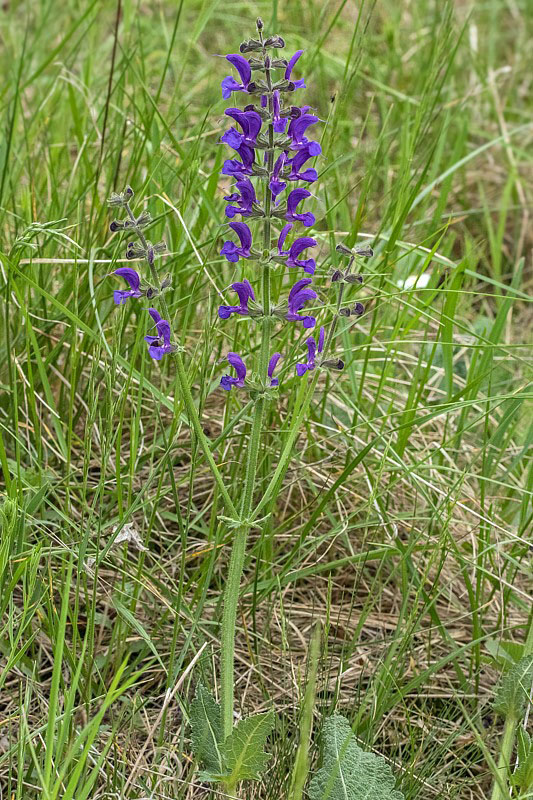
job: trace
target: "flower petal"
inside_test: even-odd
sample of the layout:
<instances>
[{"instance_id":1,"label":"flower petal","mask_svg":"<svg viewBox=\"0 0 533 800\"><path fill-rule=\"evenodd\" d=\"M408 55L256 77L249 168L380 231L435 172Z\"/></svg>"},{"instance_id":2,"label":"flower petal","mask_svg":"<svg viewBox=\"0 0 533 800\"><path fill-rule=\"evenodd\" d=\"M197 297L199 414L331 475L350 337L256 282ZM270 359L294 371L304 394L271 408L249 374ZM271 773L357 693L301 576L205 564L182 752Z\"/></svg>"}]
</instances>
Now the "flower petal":
<instances>
[{"instance_id":1,"label":"flower petal","mask_svg":"<svg viewBox=\"0 0 533 800\"><path fill-rule=\"evenodd\" d=\"M155 308L149 308L148 311L157 326L157 324L162 321L162 318L159 313Z\"/></svg>"},{"instance_id":2,"label":"flower petal","mask_svg":"<svg viewBox=\"0 0 533 800\"><path fill-rule=\"evenodd\" d=\"M289 296L289 301L305 287L312 283L312 278L303 278L294 284L290 291Z\"/></svg>"},{"instance_id":3,"label":"flower petal","mask_svg":"<svg viewBox=\"0 0 533 800\"><path fill-rule=\"evenodd\" d=\"M272 378L273 373L278 362L281 357L281 353L274 353L272 357L271 357L268 365L268 369L267 373L269 378Z\"/></svg>"},{"instance_id":4,"label":"flower petal","mask_svg":"<svg viewBox=\"0 0 533 800\"><path fill-rule=\"evenodd\" d=\"M311 196L311 192L303 188L296 188L290 192L287 198L287 209L288 213L292 215L295 211L300 202L304 199Z\"/></svg>"},{"instance_id":5,"label":"flower petal","mask_svg":"<svg viewBox=\"0 0 533 800\"><path fill-rule=\"evenodd\" d=\"M237 376L238 381L243 383L246 376L246 367L242 359L238 354L230 351L227 355L227 359L231 366L236 370Z\"/></svg>"},{"instance_id":6,"label":"flower petal","mask_svg":"<svg viewBox=\"0 0 533 800\"><path fill-rule=\"evenodd\" d=\"M239 238L241 245L241 250L249 252L252 245L252 235L250 229L246 223L240 222L230 222L229 225Z\"/></svg>"},{"instance_id":7,"label":"flower petal","mask_svg":"<svg viewBox=\"0 0 533 800\"><path fill-rule=\"evenodd\" d=\"M290 80L293 69L296 63L303 53L303 50L297 50L294 54L289 61L284 76L286 80Z\"/></svg>"},{"instance_id":8,"label":"flower petal","mask_svg":"<svg viewBox=\"0 0 533 800\"><path fill-rule=\"evenodd\" d=\"M236 129L232 127L221 136L220 141L226 144L236 150L239 150L243 142L243 135L239 133Z\"/></svg>"},{"instance_id":9,"label":"flower petal","mask_svg":"<svg viewBox=\"0 0 533 800\"><path fill-rule=\"evenodd\" d=\"M299 256L302 251L310 247L313 247L317 245L317 241L310 237L301 237L296 239L291 246L289 256L291 260L295 260Z\"/></svg>"},{"instance_id":10,"label":"flower petal","mask_svg":"<svg viewBox=\"0 0 533 800\"><path fill-rule=\"evenodd\" d=\"M255 300L255 296L251 285L247 279L242 282L236 282L231 285L232 288L238 295L241 307L247 307L249 300Z\"/></svg>"},{"instance_id":11,"label":"flower petal","mask_svg":"<svg viewBox=\"0 0 533 800\"><path fill-rule=\"evenodd\" d=\"M238 72L244 87L250 82L251 74L251 68L249 63L246 58L239 54L230 54L225 57L235 68Z\"/></svg>"},{"instance_id":12,"label":"flower petal","mask_svg":"<svg viewBox=\"0 0 533 800\"><path fill-rule=\"evenodd\" d=\"M135 291L139 290L140 284L140 277L136 270L132 268L126 267L121 267L114 271L114 274L124 278L132 290Z\"/></svg>"},{"instance_id":13,"label":"flower petal","mask_svg":"<svg viewBox=\"0 0 533 800\"><path fill-rule=\"evenodd\" d=\"M286 238L289 232L293 226L291 223L287 223L282 229L279 236L277 245L279 253L282 254L283 252L283 246Z\"/></svg>"}]
</instances>

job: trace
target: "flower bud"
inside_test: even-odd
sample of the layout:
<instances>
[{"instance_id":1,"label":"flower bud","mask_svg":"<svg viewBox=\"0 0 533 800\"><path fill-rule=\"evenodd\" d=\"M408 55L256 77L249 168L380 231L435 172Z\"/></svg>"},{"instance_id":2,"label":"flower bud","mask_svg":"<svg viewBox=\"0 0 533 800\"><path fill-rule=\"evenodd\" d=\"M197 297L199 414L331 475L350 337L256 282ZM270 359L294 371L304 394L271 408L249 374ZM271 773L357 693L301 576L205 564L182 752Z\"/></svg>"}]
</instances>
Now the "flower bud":
<instances>
[{"instance_id":1,"label":"flower bud","mask_svg":"<svg viewBox=\"0 0 533 800\"><path fill-rule=\"evenodd\" d=\"M280 49L285 47L285 41L280 35L274 35L267 38L264 43L264 47L272 47Z\"/></svg>"},{"instance_id":2,"label":"flower bud","mask_svg":"<svg viewBox=\"0 0 533 800\"><path fill-rule=\"evenodd\" d=\"M339 371L343 370L345 365L341 359L328 359L321 362L320 366Z\"/></svg>"},{"instance_id":3,"label":"flower bud","mask_svg":"<svg viewBox=\"0 0 533 800\"><path fill-rule=\"evenodd\" d=\"M342 279L343 277L343 273L339 270L335 270L331 276L331 280L332 282L336 282Z\"/></svg>"},{"instance_id":4,"label":"flower bud","mask_svg":"<svg viewBox=\"0 0 533 800\"><path fill-rule=\"evenodd\" d=\"M358 274L346 274L344 277L344 281L350 284L354 284L358 283L361 284L363 283L363 279L362 275Z\"/></svg>"},{"instance_id":5,"label":"flower bud","mask_svg":"<svg viewBox=\"0 0 533 800\"><path fill-rule=\"evenodd\" d=\"M342 244L338 244L335 248L337 252L341 253L341 254L349 256L352 255L352 251L349 248Z\"/></svg>"},{"instance_id":6,"label":"flower bud","mask_svg":"<svg viewBox=\"0 0 533 800\"><path fill-rule=\"evenodd\" d=\"M258 31L259 31L263 30L264 26L264 24L261 18L259 16L256 21L256 26Z\"/></svg>"}]
</instances>

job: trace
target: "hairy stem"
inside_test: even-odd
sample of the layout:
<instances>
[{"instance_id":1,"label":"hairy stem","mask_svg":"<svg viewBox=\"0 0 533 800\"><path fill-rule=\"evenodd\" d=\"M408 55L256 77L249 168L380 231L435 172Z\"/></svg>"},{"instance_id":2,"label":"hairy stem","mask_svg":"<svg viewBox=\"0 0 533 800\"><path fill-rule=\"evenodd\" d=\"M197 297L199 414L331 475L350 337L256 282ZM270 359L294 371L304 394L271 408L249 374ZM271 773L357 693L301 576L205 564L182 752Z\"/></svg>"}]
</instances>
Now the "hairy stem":
<instances>
[{"instance_id":1,"label":"hairy stem","mask_svg":"<svg viewBox=\"0 0 533 800\"><path fill-rule=\"evenodd\" d=\"M234 706L234 660L236 623L241 580L244 566L249 525L246 521L238 530L235 536L232 548L228 577L224 594L221 640L221 701L223 734L224 738L230 735L233 726ZM247 521L251 512L256 481L259 449L265 404L265 399L262 395L256 400L248 450L245 485L241 510L241 519ZM268 369L270 342L271 314L270 287L270 266L265 252L262 262L262 296L263 312L261 332L260 364L259 368L261 379L268 386ZM263 240L263 251L270 251L271 237L271 195L269 185L273 167L274 146L273 142L274 134L272 122L268 128L269 146L267 150L267 175L265 179ZM272 114L272 88L270 70L265 63L265 73L268 90L269 110ZM225 786L228 790L236 787ZM266 59L266 49L262 55Z\"/></svg>"},{"instance_id":2,"label":"hairy stem","mask_svg":"<svg viewBox=\"0 0 533 800\"><path fill-rule=\"evenodd\" d=\"M509 796L509 790L507 787L508 778L511 771L511 761L518 721L512 716L508 716L505 721L504 730L501 742L499 758L497 764L497 772L494 783L491 800L506 800Z\"/></svg>"}]
</instances>

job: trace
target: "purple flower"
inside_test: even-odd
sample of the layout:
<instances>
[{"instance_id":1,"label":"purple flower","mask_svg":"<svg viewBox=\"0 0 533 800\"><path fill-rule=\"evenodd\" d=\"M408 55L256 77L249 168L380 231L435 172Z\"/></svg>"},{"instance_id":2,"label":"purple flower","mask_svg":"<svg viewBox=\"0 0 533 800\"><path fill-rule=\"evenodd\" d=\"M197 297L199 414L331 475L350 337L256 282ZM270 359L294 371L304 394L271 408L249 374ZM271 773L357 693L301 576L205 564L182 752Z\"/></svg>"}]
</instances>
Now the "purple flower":
<instances>
[{"instance_id":1,"label":"purple flower","mask_svg":"<svg viewBox=\"0 0 533 800\"><path fill-rule=\"evenodd\" d=\"M134 268L123 267L115 270L113 274L118 275L124 278L130 287L130 290L114 290L113 294L114 298L114 303L118 305L125 303L128 298L138 298L143 296L143 293L140 289L140 277Z\"/></svg>"},{"instance_id":2,"label":"purple flower","mask_svg":"<svg viewBox=\"0 0 533 800\"><path fill-rule=\"evenodd\" d=\"M241 142L250 146L254 145L261 128L262 122L260 115L256 112L252 110L244 111L237 108L227 108L224 113L234 119L241 127L243 132L240 134L233 128L231 129L237 137L240 137ZM232 143L231 146L235 149L237 149ZM224 136L221 140L224 141Z\"/></svg>"},{"instance_id":3,"label":"purple flower","mask_svg":"<svg viewBox=\"0 0 533 800\"><path fill-rule=\"evenodd\" d=\"M252 212L252 206L256 201L256 196L254 187L249 179L247 178L241 181L237 181L236 187L240 192L234 192L223 198L229 202L238 202L237 206L227 205L225 212L227 217L232 218L239 213L243 216L249 216Z\"/></svg>"},{"instance_id":4,"label":"purple flower","mask_svg":"<svg viewBox=\"0 0 533 800\"><path fill-rule=\"evenodd\" d=\"M302 113L299 117L291 120L287 133L291 140L290 148L293 150L300 150L308 147L309 156L318 156L321 152L321 148L318 143L307 139L305 132L309 126L319 121L319 117L309 114Z\"/></svg>"},{"instance_id":5,"label":"purple flower","mask_svg":"<svg viewBox=\"0 0 533 800\"><path fill-rule=\"evenodd\" d=\"M301 237L295 240L289 249L284 252L283 246L288 233L293 227L292 223L289 223L282 228L277 244L279 255L283 257L287 256L287 266L292 267L301 267L309 274L313 275L315 270L316 263L313 258L302 260L298 258L302 251L306 249L317 245L317 241L310 237Z\"/></svg>"},{"instance_id":6,"label":"purple flower","mask_svg":"<svg viewBox=\"0 0 533 800\"><path fill-rule=\"evenodd\" d=\"M300 213L296 213L296 208L302 200L312 195L308 190L301 188L297 188L290 192L287 199L287 212L285 216L287 220L302 222L304 226L308 227L314 225L315 221L314 215L310 212Z\"/></svg>"},{"instance_id":7,"label":"purple flower","mask_svg":"<svg viewBox=\"0 0 533 800\"><path fill-rule=\"evenodd\" d=\"M321 326L319 336L318 345L313 337L308 338L306 342L308 350L308 359L306 363L297 363L296 370L298 376L303 376L308 371L314 370L316 366L316 355L322 353L324 345L325 332L324 327Z\"/></svg>"},{"instance_id":8,"label":"purple flower","mask_svg":"<svg viewBox=\"0 0 533 800\"><path fill-rule=\"evenodd\" d=\"M292 71L296 63L304 51L298 49L289 61L287 67L285 71L285 76L284 76L286 80L291 80ZM295 88L306 88L305 81L301 79L296 81L293 81Z\"/></svg>"},{"instance_id":9,"label":"purple flower","mask_svg":"<svg viewBox=\"0 0 533 800\"><path fill-rule=\"evenodd\" d=\"M244 157L243 152L245 149L250 150L243 145L240 149L240 153L244 160L241 162L236 159L229 159L224 162L221 172L221 174L230 176L239 179L241 179L248 175L252 175L253 153L251 150L252 156L250 159Z\"/></svg>"},{"instance_id":10,"label":"purple flower","mask_svg":"<svg viewBox=\"0 0 533 800\"><path fill-rule=\"evenodd\" d=\"M255 296L251 285L247 279L242 282L236 282L231 285L231 287L238 295L240 304L237 306L220 306L218 310L219 318L224 319L230 318L231 314L236 313L244 316L249 313L248 304L249 300L255 301Z\"/></svg>"},{"instance_id":11,"label":"purple flower","mask_svg":"<svg viewBox=\"0 0 533 800\"><path fill-rule=\"evenodd\" d=\"M317 171L313 168L308 168L302 172L301 169L303 165L309 158L313 157L312 149L315 149L309 144L307 144L299 150L294 157L288 161L291 167L291 171L289 175L289 180L304 180L308 182L314 182L318 176ZM320 147L317 142L315 142L311 144Z\"/></svg>"},{"instance_id":12,"label":"purple flower","mask_svg":"<svg viewBox=\"0 0 533 800\"><path fill-rule=\"evenodd\" d=\"M283 151L276 161L274 165L272 176L269 185L272 194L272 198L275 203L277 197L286 187L286 183L279 180L280 173L287 161L287 155Z\"/></svg>"},{"instance_id":13,"label":"purple flower","mask_svg":"<svg viewBox=\"0 0 533 800\"><path fill-rule=\"evenodd\" d=\"M293 242L289 251L287 262L287 266L292 267L302 267L306 273L313 275L314 273L316 264L314 259L310 258L305 260L300 260L298 257L303 250L317 245L317 241L310 237L300 237Z\"/></svg>"},{"instance_id":14,"label":"purple flower","mask_svg":"<svg viewBox=\"0 0 533 800\"><path fill-rule=\"evenodd\" d=\"M309 278L304 278L297 282L291 289L288 300L288 312L285 318L290 321L301 321L304 328L309 329L314 327L316 323L315 317L305 315L303 316L298 313L303 307L307 301L316 299L317 295L314 290L307 288L313 281Z\"/></svg>"},{"instance_id":15,"label":"purple flower","mask_svg":"<svg viewBox=\"0 0 533 800\"><path fill-rule=\"evenodd\" d=\"M236 353L230 351L227 355L227 359L230 365L236 370L237 378L235 378L229 375L224 375L220 381L220 385L224 390L229 391L233 386L238 387L243 387L245 382L246 372L246 367L241 357Z\"/></svg>"},{"instance_id":16,"label":"purple flower","mask_svg":"<svg viewBox=\"0 0 533 800\"><path fill-rule=\"evenodd\" d=\"M280 100L279 102L280 95L278 90L274 90L272 98L273 104L273 129L276 133L280 133L284 132L286 126L287 120L282 118L280 115Z\"/></svg>"},{"instance_id":17,"label":"purple flower","mask_svg":"<svg viewBox=\"0 0 533 800\"><path fill-rule=\"evenodd\" d=\"M222 174L228 175L239 178L252 174L252 168L255 158L254 149L245 144L243 141L238 141L240 135L233 127L221 137L221 141L223 141L236 150L242 159L242 163L236 159L229 159L225 161L221 170Z\"/></svg>"},{"instance_id":18,"label":"purple flower","mask_svg":"<svg viewBox=\"0 0 533 800\"><path fill-rule=\"evenodd\" d=\"M270 386L278 386L280 381L276 378L273 378L272 376L278 362L281 357L281 353L274 353L269 362L268 367L268 377L270 380Z\"/></svg>"},{"instance_id":19,"label":"purple flower","mask_svg":"<svg viewBox=\"0 0 533 800\"><path fill-rule=\"evenodd\" d=\"M249 258L251 253L252 237L250 229L245 223L239 222L231 222L229 225L239 237L241 245L240 248L230 241L226 241L221 249L220 254L225 256L228 261L233 262L238 262L239 257Z\"/></svg>"},{"instance_id":20,"label":"purple flower","mask_svg":"<svg viewBox=\"0 0 533 800\"><path fill-rule=\"evenodd\" d=\"M143 338L149 345L148 351L150 356L156 360L161 360L166 353L174 352L175 348L170 341L171 331L169 321L162 319L160 315L156 309L150 307L149 312L154 321L158 336L148 335Z\"/></svg>"},{"instance_id":21,"label":"purple flower","mask_svg":"<svg viewBox=\"0 0 533 800\"><path fill-rule=\"evenodd\" d=\"M233 91L242 91L247 92L251 77L251 68L249 62L241 54L230 54L225 57L235 68L238 72L242 82L240 85L232 76L228 76L221 82L222 92L222 97L227 100Z\"/></svg>"}]
</instances>

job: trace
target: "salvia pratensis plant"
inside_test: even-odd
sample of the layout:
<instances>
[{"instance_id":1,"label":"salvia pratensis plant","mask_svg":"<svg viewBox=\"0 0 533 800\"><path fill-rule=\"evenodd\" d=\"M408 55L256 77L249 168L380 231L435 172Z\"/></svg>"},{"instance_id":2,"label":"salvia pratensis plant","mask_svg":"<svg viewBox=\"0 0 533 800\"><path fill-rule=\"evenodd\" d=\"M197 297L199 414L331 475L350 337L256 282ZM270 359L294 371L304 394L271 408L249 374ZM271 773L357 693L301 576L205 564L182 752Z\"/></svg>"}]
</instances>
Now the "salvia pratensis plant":
<instances>
[{"instance_id":1,"label":"salvia pratensis plant","mask_svg":"<svg viewBox=\"0 0 533 800\"><path fill-rule=\"evenodd\" d=\"M126 217L112 221L110 230L127 234L126 259L146 264L144 277L133 267L119 267L113 274L129 287L114 289L114 303L146 302L147 322L145 338L148 354L153 360L175 359L177 380L190 423L219 488L226 515L219 517L234 535L223 601L220 665L220 705L200 682L190 709L192 747L203 768L202 780L220 782L231 795L241 781L258 779L269 761L264 748L275 722L273 712L246 717L235 723L234 702L234 662L237 609L249 529L262 528L270 516L274 502L290 462L291 454L322 369L342 371L345 361L331 352L340 317L359 317L365 312L362 303L343 305L346 286L362 284L363 278L352 269L359 259L373 256L371 248L336 247L341 257L348 257L347 266L329 276L338 289L334 316L318 326L315 308L319 296L312 284L317 267L315 249L319 242L308 232L316 222L314 214L304 208L320 175L311 161L321 155L321 146L310 134L320 120L308 105L296 105L306 81L297 75L303 50L298 50L288 59L279 54L286 44L280 35L265 36L262 21L257 20L257 36L242 43L239 53L225 56L235 73L222 79L222 97L234 103L243 100L243 108L232 105L224 111L230 125L219 141L233 151L223 164L222 175L234 182L225 199L228 234L219 253L230 263L243 265L252 260L257 267L253 283L245 276L230 285L239 302L218 307L220 324L230 324L235 314L260 327L260 345L256 359L231 351L225 357L229 371L220 378L221 390L246 392L254 407L247 449L245 484L239 500L231 498L214 458L191 393L183 358L184 348L171 324L171 316L165 296L170 287L170 278L161 279L155 262L165 249L164 241L153 245L144 234L153 221L147 210L135 215L131 205L134 195L131 187L112 195L108 204L124 211ZM314 800L355 800L363 794L342 792L340 787L365 783L365 769L376 783L376 800L392 800L402 795L393 789L394 779L384 763L359 749L346 719L335 716L325 727L326 761L309 788ZM286 355L272 351L272 338L278 328L289 323L312 333L305 341L306 351L293 366L299 384L289 433L273 476L255 508L258 464L265 410L275 396L288 369ZM289 283L284 297L273 298L271 272L282 269ZM300 752L292 787L301 796L307 761ZM357 779L346 785L344 773L356 769ZM309 738L312 713L308 708L308 729L304 738ZM333 739L341 745L335 761Z\"/></svg>"}]
</instances>

